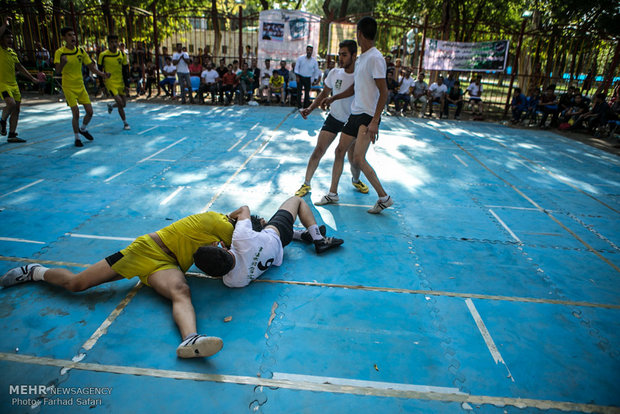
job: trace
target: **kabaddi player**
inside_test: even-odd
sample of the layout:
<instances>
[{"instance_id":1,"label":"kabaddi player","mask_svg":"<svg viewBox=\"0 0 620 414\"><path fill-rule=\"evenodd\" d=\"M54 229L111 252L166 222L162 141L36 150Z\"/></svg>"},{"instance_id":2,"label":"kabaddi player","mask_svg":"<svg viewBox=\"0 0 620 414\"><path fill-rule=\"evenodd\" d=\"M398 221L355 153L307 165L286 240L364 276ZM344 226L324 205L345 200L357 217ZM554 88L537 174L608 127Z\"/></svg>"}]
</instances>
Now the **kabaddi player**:
<instances>
[{"instance_id":1,"label":"kabaddi player","mask_svg":"<svg viewBox=\"0 0 620 414\"><path fill-rule=\"evenodd\" d=\"M124 109L127 101L126 96L128 92L129 82L129 63L127 55L122 51L118 49L118 35L108 35L108 50L99 54L98 60L98 64L104 72L110 73L110 77L104 80L105 86L115 101L115 104L108 103L108 113L112 113L114 107L118 107L118 112L126 130L130 130L130 125L127 123Z\"/></svg>"}]
</instances>

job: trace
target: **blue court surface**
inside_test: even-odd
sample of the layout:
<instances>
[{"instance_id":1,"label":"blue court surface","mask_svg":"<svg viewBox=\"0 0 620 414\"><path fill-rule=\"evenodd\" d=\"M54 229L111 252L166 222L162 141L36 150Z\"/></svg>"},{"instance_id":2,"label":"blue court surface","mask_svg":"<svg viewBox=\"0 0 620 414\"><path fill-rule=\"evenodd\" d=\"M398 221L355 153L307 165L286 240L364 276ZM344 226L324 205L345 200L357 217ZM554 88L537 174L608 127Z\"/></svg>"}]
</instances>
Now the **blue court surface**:
<instances>
[{"instance_id":1,"label":"blue court surface","mask_svg":"<svg viewBox=\"0 0 620 414\"><path fill-rule=\"evenodd\" d=\"M423 413L620 412L620 158L546 131L510 129L496 124L383 117L379 139L367 156L396 204L376 217L365 212L376 201L376 193L361 194L352 187L347 162L339 190L341 205L311 206L319 223L346 242L342 247L318 257L311 246L295 241L285 249L284 263L244 289L230 289L192 269L188 275L200 333L222 337L225 348L209 359L180 360L174 352L180 340L168 301L134 279L118 281L75 295L39 282L0 289L0 413L146 412L273 413ZM244 204L267 218L299 187L325 115L317 111L306 121L291 107L203 107L129 103L127 112L132 131L124 131L117 114L108 115L103 102L97 102L90 130L96 140L74 148L68 107L60 103L23 107L19 131L27 144L0 144L0 275L12 267L35 262L78 271L127 246L136 237L163 227L184 216L208 210L227 213ZM329 189L334 145L317 170L307 202L316 201Z\"/></svg>"}]
</instances>

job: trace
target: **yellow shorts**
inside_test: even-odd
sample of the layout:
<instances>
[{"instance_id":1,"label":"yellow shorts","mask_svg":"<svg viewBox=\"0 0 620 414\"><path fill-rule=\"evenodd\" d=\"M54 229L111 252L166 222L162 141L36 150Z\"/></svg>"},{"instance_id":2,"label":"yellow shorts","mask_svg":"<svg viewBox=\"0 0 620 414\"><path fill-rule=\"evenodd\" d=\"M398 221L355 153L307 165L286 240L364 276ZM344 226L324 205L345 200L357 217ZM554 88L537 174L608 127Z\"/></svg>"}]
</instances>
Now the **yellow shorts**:
<instances>
[{"instance_id":1,"label":"yellow shorts","mask_svg":"<svg viewBox=\"0 0 620 414\"><path fill-rule=\"evenodd\" d=\"M83 105L91 103L89 96L84 85L77 87L67 87L63 85L63 91L68 107L75 107L78 103Z\"/></svg>"},{"instance_id":2,"label":"yellow shorts","mask_svg":"<svg viewBox=\"0 0 620 414\"><path fill-rule=\"evenodd\" d=\"M113 96L124 96L125 94L125 87L124 83L104 82L106 88L110 93Z\"/></svg>"},{"instance_id":3,"label":"yellow shorts","mask_svg":"<svg viewBox=\"0 0 620 414\"><path fill-rule=\"evenodd\" d=\"M148 282L148 277L155 272L168 269L179 269L178 264L170 257L165 253L160 248L149 235L144 235L139 237L126 248L117 253L105 259L114 271L125 278L129 279L138 276L145 285L150 286Z\"/></svg>"},{"instance_id":4,"label":"yellow shorts","mask_svg":"<svg viewBox=\"0 0 620 414\"><path fill-rule=\"evenodd\" d=\"M2 99L7 99L5 98L9 97L13 98L16 102L21 102L21 94L18 86L16 85L10 85L0 84L0 94L2 97Z\"/></svg>"}]
</instances>

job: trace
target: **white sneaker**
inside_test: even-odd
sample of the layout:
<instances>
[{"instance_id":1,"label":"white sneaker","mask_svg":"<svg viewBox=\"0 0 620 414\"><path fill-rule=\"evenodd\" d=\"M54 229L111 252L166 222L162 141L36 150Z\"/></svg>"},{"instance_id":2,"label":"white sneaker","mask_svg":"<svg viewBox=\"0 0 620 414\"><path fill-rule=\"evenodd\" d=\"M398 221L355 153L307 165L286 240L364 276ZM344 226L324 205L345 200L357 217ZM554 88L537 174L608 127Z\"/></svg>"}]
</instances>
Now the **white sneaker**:
<instances>
[{"instance_id":1,"label":"white sneaker","mask_svg":"<svg viewBox=\"0 0 620 414\"><path fill-rule=\"evenodd\" d=\"M10 270L1 277L0 278L0 285L4 287L8 287L22 283L29 282L33 281L33 269L37 267L41 267L41 264L30 264L28 265L14 268Z\"/></svg>"},{"instance_id":2,"label":"white sneaker","mask_svg":"<svg viewBox=\"0 0 620 414\"><path fill-rule=\"evenodd\" d=\"M339 202L339 196L337 195L331 195L327 194L322 197L320 201L314 203L315 205L319 205L336 204Z\"/></svg>"},{"instance_id":3,"label":"white sneaker","mask_svg":"<svg viewBox=\"0 0 620 414\"><path fill-rule=\"evenodd\" d=\"M177 349L177 356L181 358L207 357L215 354L221 350L223 346L223 342L221 338L217 337L209 337L202 335L194 335L181 343Z\"/></svg>"},{"instance_id":4,"label":"white sneaker","mask_svg":"<svg viewBox=\"0 0 620 414\"><path fill-rule=\"evenodd\" d=\"M394 201L393 200L389 195L387 200L382 202L379 199L371 209L367 210L368 213L374 214L378 214L382 212L385 209L393 205Z\"/></svg>"},{"instance_id":5,"label":"white sneaker","mask_svg":"<svg viewBox=\"0 0 620 414\"><path fill-rule=\"evenodd\" d=\"M124 125L123 129L126 130L130 130L131 128L129 124L124 124Z\"/></svg>"}]
</instances>

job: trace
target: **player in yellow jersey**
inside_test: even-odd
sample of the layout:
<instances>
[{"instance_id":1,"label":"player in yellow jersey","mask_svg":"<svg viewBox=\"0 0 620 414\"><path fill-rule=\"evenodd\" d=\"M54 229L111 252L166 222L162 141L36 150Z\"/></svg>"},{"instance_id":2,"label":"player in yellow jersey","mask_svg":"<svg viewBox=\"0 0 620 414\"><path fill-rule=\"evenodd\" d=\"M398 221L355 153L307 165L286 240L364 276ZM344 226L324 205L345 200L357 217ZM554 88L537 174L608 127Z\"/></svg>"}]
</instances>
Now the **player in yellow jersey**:
<instances>
[{"instance_id":1,"label":"player in yellow jersey","mask_svg":"<svg viewBox=\"0 0 620 414\"><path fill-rule=\"evenodd\" d=\"M77 40L74 29L66 27L61 29L61 36L65 42L65 46L55 51L54 61L56 68L56 72L62 74L62 88L67 104L71 109L73 117L72 122L73 130L75 137L75 146L79 148L83 146L78 134L82 135L89 140L94 140L93 136L87 131L87 126L91 119L93 114L91 102L85 87L82 75L82 65L86 65L93 73L104 78L110 77L109 75L98 70L95 64L90 58L83 48L76 46ZM81 128L79 125L79 110L78 103L83 105L86 114L83 119Z\"/></svg>"},{"instance_id":2,"label":"player in yellow jersey","mask_svg":"<svg viewBox=\"0 0 620 414\"><path fill-rule=\"evenodd\" d=\"M38 81L21 65L16 54L11 47L13 44L13 35L8 28L11 18L6 18L0 28L0 94L6 104L2 112L0 120L0 135L7 135L7 120L10 116L10 124L7 142L14 143L21 143L27 141L17 137L16 130L20 111L21 97L20 91L16 81L15 70L17 69L36 85Z\"/></svg>"},{"instance_id":3,"label":"player in yellow jersey","mask_svg":"<svg viewBox=\"0 0 620 414\"><path fill-rule=\"evenodd\" d=\"M209 356L218 352L223 344L221 338L198 335L194 308L191 299L190 290L184 274L194 262L194 253L203 245L220 245L231 246L234 220L223 214L212 212L207 212L186 217L156 232L140 236L126 248L107 257L77 274L61 268L49 269L37 264L31 264L13 269L0 278L0 285L6 288L23 282L42 281L62 287L72 292L80 292L101 284L127 278L139 277L141 281L172 302L172 314L183 339L177 350L177 356L184 358Z\"/></svg>"},{"instance_id":4,"label":"player in yellow jersey","mask_svg":"<svg viewBox=\"0 0 620 414\"><path fill-rule=\"evenodd\" d=\"M98 64L106 73L110 73L110 77L104 81L106 87L115 100L115 104L108 103L108 113L112 113L114 107L117 107L120 117L124 124L124 129L129 131L130 127L126 120L126 117L124 109L126 105L126 96L128 92L129 82L129 62L126 54L122 51L118 49L118 35L108 35L108 50L99 54L98 60Z\"/></svg>"}]
</instances>

